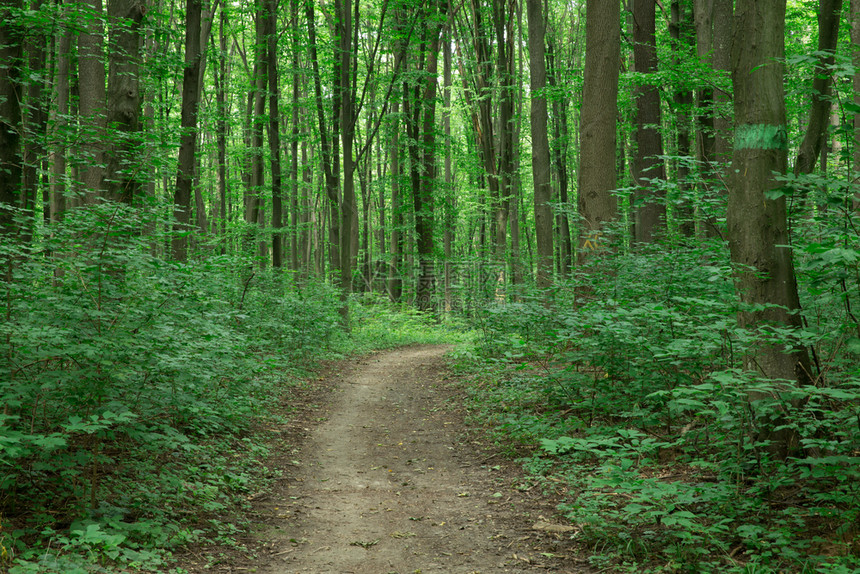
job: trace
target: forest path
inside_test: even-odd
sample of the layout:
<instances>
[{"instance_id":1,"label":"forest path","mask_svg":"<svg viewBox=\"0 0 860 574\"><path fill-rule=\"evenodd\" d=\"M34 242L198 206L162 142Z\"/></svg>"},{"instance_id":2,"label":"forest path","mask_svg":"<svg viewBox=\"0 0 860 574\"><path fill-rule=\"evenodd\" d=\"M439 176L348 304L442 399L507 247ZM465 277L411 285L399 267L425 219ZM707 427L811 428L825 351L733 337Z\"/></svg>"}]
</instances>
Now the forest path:
<instances>
[{"instance_id":1,"label":"forest path","mask_svg":"<svg viewBox=\"0 0 860 574\"><path fill-rule=\"evenodd\" d=\"M446 399L451 396L445 372L445 346L417 346L365 356L337 374L328 404L313 410L323 422L308 430L304 446L286 457L285 476L271 497L257 507L267 526L256 532L264 547L252 569L265 574L324 573L385 574L450 573L586 572L582 561L563 556L569 534L558 533L538 516L534 499L511 488L511 477L473 441L463 444L463 418Z\"/></svg>"}]
</instances>

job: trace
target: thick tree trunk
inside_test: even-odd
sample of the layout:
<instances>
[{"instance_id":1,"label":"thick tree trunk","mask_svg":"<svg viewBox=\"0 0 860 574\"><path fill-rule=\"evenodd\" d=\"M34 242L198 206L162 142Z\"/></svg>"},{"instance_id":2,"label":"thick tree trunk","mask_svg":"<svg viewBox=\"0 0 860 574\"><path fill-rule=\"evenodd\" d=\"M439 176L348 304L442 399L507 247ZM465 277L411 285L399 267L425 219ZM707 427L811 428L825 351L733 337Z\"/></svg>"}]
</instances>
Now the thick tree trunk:
<instances>
[{"instance_id":1,"label":"thick tree trunk","mask_svg":"<svg viewBox=\"0 0 860 574\"><path fill-rule=\"evenodd\" d=\"M635 242L652 243L665 229L666 208L664 191L650 180L665 180L665 170L662 158L663 154L661 127L660 97L657 85L648 80L640 80L635 94L636 106L635 154L633 160L633 177L636 188L634 195L634 232L633 237ZM656 30L656 0L633 0L634 38L633 50L635 71L641 74L652 74L657 71Z\"/></svg>"},{"instance_id":2,"label":"thick tree trunk","mask_svg":"<svg viewBox=\"0 0 860 574\"><path fill-rule=\"evenodd\" d=\"M173 258L181 262L187 261L188 239L185 234L189 228L197 139L197 117L200 95L199 73L202 59L201 38L202 0L186 0L185 64L183 74L182 98L180 123L181 129L179 156L174 202L175 231L180 233L172 239Z\"/></svg>"},{"instance_id":3,"label":"thick tree trunk","mask_svg":"<svg viewBox=\"0 0 860 574\"><path fill-rule=\"evenodd\" d=\"M94 203L99 194L104 173L103 167L106 120L106 103L105 70L103 51L104 35L102 0L87 0L87 9L89 13L83 30L78 37L79 112L81 132L80 156L77 161L81 165L82 173L79 192L84 202L88 204Z\"/></svg>"},{"instance_id":4,"label":"thick tree trunk","mask_svg":"<svg viewBox=\"0 0 860 574\"><path fill-rule=\"evenodd\" d=\"M552 198L550 152L548 136L548 114L546 93L546 67L544 18L541 10L542 0L527 0L531 106L530 114L532 141L532 170L534 186L534 205L537 254L537 285L539 289L548 288L552 282L554 248L553 243L553 215L549 203Z\"/></svg>"},{"instance_id":5,"label":"thick tree trunk","mask_svg":"<svg viewBox=\"0 0 860 574\"><path fill-rule=\"evenodd\" d=\"M586 0L586 51L581 114L580 155L578 179L579 183L578 203L581 222L578 258L580 262L588 258L590 253L602 248L604 241L601 234L605 224L617 219L617 201L612 192L616 187L616 121L619 71L620 67L620 3L614 1L596 0Z\"/></svg>"},{"instance_id":6,"label":"thick tree trunk","mask_svg":"<svg viewBox=\"0 0 860 574\"><path fill-rule=\"evenodd\" d=\"M812 86L812 99L806 131L799 149L794 169L795 175L812 173L825 141L828 123L830 118L832 77L829 69L834 65L842 5L842 0L819 0L818 25L819 36L817 50L819 61L815 68Z\"/></svg>"},{"instance_id":7,"label":"thick tree trunk","mask_svg":"<svg viewBox=\"0 0 860 574\"><path fill-rule=\"evenodd\" d=\"M111 27L107 103L107 124L111 129L110 138L111 144L107 152L107 162L103 186L106 198L130 204L139 192L137 177L140 159L136 150L138 133L140 128L141 99L139 74L142 39L140 28L146 9L145 0L108 0L108 15Z\"/></svg>"},{"instance_id":8,"label":"thick tree trunk","mask_svg":"<svg viewBox=\"0 0 860 574\"><path fill-rule=\"evenodd\" d=\"M736 9L732 56L732 73L735 101L735 148L732 169L734 175L730 191L727 218L731 259L734 266L737 289L743 305L759 307L754 311L742 310L737 314L741 327L755 328L769 325L777 328L800 329L801 323L800 308L787 226L785 197L770 198L766 193L780 187L773 174L785 174L787 166L787 141L785 99L783 77L785 0L739 0ZM810 363L806 349L798 345L762 341L753 348L745 359L746 368L767 378L804 383L810 380ZM790 447L788 433L777 433L768 437L780 443L777 450L784 454ZM768 393L750 392L752 400L770 398Z\"/></svg>"}]
</instances>

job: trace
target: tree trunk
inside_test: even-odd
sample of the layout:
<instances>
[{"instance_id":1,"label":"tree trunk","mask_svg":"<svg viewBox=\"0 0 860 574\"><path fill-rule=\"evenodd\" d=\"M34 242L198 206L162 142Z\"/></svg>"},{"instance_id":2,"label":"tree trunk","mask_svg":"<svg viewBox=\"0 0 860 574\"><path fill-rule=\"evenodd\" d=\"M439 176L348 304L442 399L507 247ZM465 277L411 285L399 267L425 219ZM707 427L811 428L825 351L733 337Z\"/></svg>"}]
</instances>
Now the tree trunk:
<instances>
[{"instance_id":1,"label":"tree trunk","mask_svg":"<svg viewBox=\"0 0 860 574\"><path fill-rule=\"evenodd\" d=\"M53 139L54 143L51 150L51 199L50 212L52 222L61 220L66 209L67 179L67 133L70 91L69 89L70 75L71 30L66 26L61 25L58 29L58 34L56 54L57 68L53 90L53 98L56 103L54 122ZM67 9L64 5L59 12L65 16ZM0 45L5 43L0 38Z\"/></svg>"},{"instance_id":2,"label":"tree trunk","mask_svg":"<svg viewBox=\"0 0 860 574\"><path fill-rule=\"evenodd\" d=\"M740 327L756 328L768 325L778 328L801 329L800 308L787 226L785 196L772 198L767 193L780 187L773 174L784 174L787 167L787 142L785 100L783 78L785 0L738 0L736 8L732 58L735 122L735 148L732 167L734 175L730 189L727 219L730 251L738 292L744 305L765 307L754 311L742 310L737 314ZM767 378L804 383L810 380L810 365L807 350L797 344L786 349L785 344L761 341L744 360L746 368ZM779 452L785 454L791 446L787 433L776 433L768 437L776 441ZM768 393L750 392L750 398L754 400L771 397Z\"/></svg>"},{"instance_id":3,"label":"tree trunk","mask_svg":"<svg viewBox=\"0 0 860 574\"><path fill-rule=\"evenodd\" d=\"M226 254L227 234L227 209L228 181L226 147L228 123L227 119L228 113L226 89L227 77L227 35L226 31L227 5L222 8L220 16L219 29L219 44L220 52L218 65L214 73L216 105L218 117L216 122L218 166L218 184L220 213L221 255Z\"/></svg>"},{"instance_id":4,"label":"tree trunk","mask_svg":"<svg viewBox=\"0 0 860 574\"><path fill-rule=\"evenodd\" d=\"M713 90L709 84L697 90L697 110L696 117L697 131L696 135L697 149L697 159L709 178L712 171L711 163L714 157L715 148L714 127ZM694 18L696 33L696 42L697 56L700 62L712 67L714 12L714 0L694 0Z\"/></svg>"},{"instance_id":5,"label":"tree trunk","mask_svg":"<svg viewBox=\"0 0 860 574\"><path fill-rule=\"evenodd\" d=\"M17 21L18 16L16 12L23 7L19 0L3 0L0 4L0 21L5 22L0 28L0 67L0 232L8 237L14 235L17 231L14 220L16 207L20 207L19 202L23 168L23 159L21 145L21 108L21 67L23 54L22 43L23 31Z\"/></svg>"},{"instance_id":6,"label":"tree trunk","mask_svg":"<svg viewBox=\"0 0 860 574\"><path fill-rule=\"evenodd\" d=\"M856 175L860 170L860 136L860 0L850 0L850 30L852 50L852 61L855 71L853 77L853 102L857 109L853 115L853 133L854 141L853 164L850 170ZM855 211L860 210L860 192L854 195L853 206ZM857 176L852 176L852 183L857 184Z\"/></svg>"},{"instance_id":7,"label":"tree trunk","mask_svg":"<svg viewBox=\"0 0 860 574\"><path fill-rule=\"evenodd\" d=\"M35 221L35 205L39 181L39 169L45 155L45 146L48 122L48 108L45 94L50 86L48 79L50 75L46 73L43 79L33 77L28 82L23 149L23 174L20 204L33 225ZM40 70L47 65L48 43L48 35L41 30L31 34L26 43L30 71ZM40 12L43 6L42 0L36 0L31 6L31 11ZM23 240L28 244L32 236L31 227Z\"/></svg>"},{"instance_id":8,"label":"tree trunk","mask_svg":"<svg viewBox=\"0 0 860 574\"><path fill-rule=\"evenodd\" d=\"M326 128L325 110L323 104L322 89L318 58L314 5L311 0L306 0L305 4L309 36L309 48L312 65L316 105L322 152L322 157L325 185L329 208L329 241L331 272L336 281L340 281L340 256L339 252L340 232L340 181L339 150L337 142L339 136L340 106L340 59L335 57L335 68L333 76L336 80L335 91L336 97L331 98L333 107L331 134Z\"/></svg>"},{"instance_id":9,"label":"tree trunk","mask_svg":"<svg viewBox=\"0 0 860 574\"><path fill-rule=\"evenodd\" d=\"M84 202L88 204L94 203L99 194L104 173L103 165L106 121L105 108L106 104L105 69L103 54L104 33L103 18L103 6L101 0L87 0L87 21L78 39L79 120L81 129L81 156L77 159L83 170L79 191Z\"/></svg>"},{"instance_id":10,"label":"tree trunk","mask_svg":"<svg viewBox=\"0 0 860 574\"><path fill-rule=\"evenodd\" d=\"M340 284L342 296L341 316L345 323L348 317L348 309L346 305L346 296L353 291L352 271L354 267L352 244L353 240L354 220L356 215L355 178L356 164L353 151L355 137L355 103L352 89L353 41L353 25L352 0L335 0L335 18L338 27L337 32L339 43L338 57L340 61L339 70L339 80L335 86L334 97L340 99L341 129L341 137L343 156L343 182L340 209L341 218L340 235Z\"/></svg>"},{"instance_id":11,"label":"tree trunk","mask_svg":"<svg viewBox=\"0 0 860 574\"><path fill-rule=\"evenodd\" d=\"M269 104L269 129L268 134L269 142L272 185L272 263L274 268L280 268L284 266L284 237L282 232L283 218L281 155L279 99L280 95L279 82L278 63L277 0L267 0L267 41Z\"/></svg>"},{"instance_id":12,"label":"tree trunk","mask_svg":"<svg viewBox=\"0 0 860 574\"><path fill-rule=\"evenodd\" d=\"M553 164L557 175L558 187L558 200L563 205L567 205L569 200L568 154L569 140L568 117L568 101L564 98L553 98L553 131L554 141L551 148ZM567 213L563 211L556 214L555 220L557 228L556 232L559 238L558 245L558 266L562 276L569 276L573 262L573 249L571 238L570 222ZM555 88L558 84L555 62L555 51L551 36L545 36L547 41L546 45L547 83L550 88Z\"/></svg>"},{"instance_id":13,"label":"tree trunk","mask_svg":"<svg viewBox=\"0 0 860 574\"><path fill-rule=\"evenodd\" d=\"M589 254L603 247L602 231L605 224L617 219L617 202L612 192L616 187L616 115L620 61L620 3L614 1L596 0L586 0L586 50L581 114L580 153L578 180L579 184L578 202L581 221L578 261L582 262L588 258Z\"/></svg>"},{"instance_id":14,"label":"tree trunk","mask_svg":"<svg viewBox=\"0 0 860 574\"><path fill-rule=\"evenodd\" d=\"M693 237L695 233L695 221L694 204L690 193L691 187L688 182L689 178L689 165L686 160L682 159L678 163L676 171L678 183L678 190L681 195L676 216L679 221L679 230L684 237ZM678 158L688 158L692 154L689 121L689 111L692 107L693 99L692 91L685 87L675 92L673 97L676 110L675 119L677 138L677 154ZM687 40L688 33L687 12L680 0L673 0L671 4L671 19L669 29L674 55L675 64L680 65L684 57L683 45Z\"/></svg>"},{"instance_id":15,"label":"tree trunk","mask_svg":"<svg viewBox=\"0 0 860 574\"><path fill-rule=\"evenodd\" d=\"M532 170L534 186L534 204L537 253L537 285L539 289L548 288L552 282L554 248L553 243L553 215L549 203L552 198L550 152L548 136L548 114L546 92L546 67L544 18L541 9L542 0L527 0L531 106L530 114L532 139Z\"/></svg>"},{"instance_id":16,"label":"tree trunk","mask_svg":"<svg viewBox=\"0 0 860 574\"><path fill-rule=\"evenodd\" d=\"M714 0L713 15L713 67L716 72L728 75L731 70L731 47L733 8L733 0ZM714 100L715 110L714 125L715 135L714 158L723 165L727 165L731 161L733 122L731 115L731 107L732 95L726 90L719 89L714 91Z\"/></svg>"},{"instance_id":17,"label":"tree trunk","mask_svg":"<svg viewBox=\"0 0 860 574\"><path fill-rule=\"evenodd\" d=\"M832 78L830 70L834 63L838 38L839 24L842 8L842 0L819 0L818 27L819 34L817 50L819 61L815 68L812 86L812 99L806 131L798 152L794 170L795 175L811 173L822 150L830 117Z\"/></svg>"},{"instance_id":18,"label":"tree trunk","mask_svg":"<svg viewBox=\"0 0 860 574\"><path fill-rule=\"evenodd\" d=\"M202 0L186 0L185 62L183 76L181 115L181 129L179 157L174 202L174 217L176 221L174 231L178 233L172 240L173 259L182 262L187 261L188 239L185 235L189 228L197 139L197 117L200 95L199 73L202 59L201 41Z\"/></svg>"},{"instance_id":19,"label":"tree trunk","mask_svg":"<svg viewBox=\"0 0 860 574\"><path fill-rule=\"evenodd\" d=\"M399 302L402 295L402 280L400 271L401 263L401 236L402 218L400 201L400 179L401 175L399 134L400 130L398 118L399 114L399 102L395 100L392 105L392 124L390 140L391 204L391 225L390 258L388 285L388 294L393 303Z\"/></svg>"},{"instance_id":20,"label":"tree trunk","mask_svg":"<svg viewBox=\"0 0 860 574\"><path fill-rule=\"evenodd\" d=\"M634 242L651 243L664 231L666 214L665 194L653 180L665 180L665 170L662 158L663 152L661 129L660 97L658 87L649 80L640 79L635 92L636 107L635 154L633 160L633 178L635 187L634 224ZM633 50L635 71L640 74L652 74L657 71L656 32L656 0L633 0L634 38Z\"/></svg>"},{"instance_id":21,"label":"tree trunk","mask_svg":"<svg viewBox=\"0 0 860 574\"><path fill-rule=\"evenodd\" d=\"M137 152L137 139L140 128L141 98L139 74L141 41L140 26L146 10L145 0L108 0L108 15L111 27L111 36L109 60L107 111L107 125L111 127L110 139L111 143L107 153L107 164L103 185L106 198L130 204L139 192L138 173L140 159Z\"/></svg>"}]
</instances>

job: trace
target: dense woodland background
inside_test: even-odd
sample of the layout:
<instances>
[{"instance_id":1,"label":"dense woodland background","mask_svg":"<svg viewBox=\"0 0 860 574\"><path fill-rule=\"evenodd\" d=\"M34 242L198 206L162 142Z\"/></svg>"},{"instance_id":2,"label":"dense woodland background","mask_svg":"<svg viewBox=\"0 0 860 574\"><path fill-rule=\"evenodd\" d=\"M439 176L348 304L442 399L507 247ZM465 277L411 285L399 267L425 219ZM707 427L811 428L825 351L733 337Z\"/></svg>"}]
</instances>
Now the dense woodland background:
<instances>
[{"instance_id":1,"label":"dense woodland background","mask_svg":"<svg viewBox=\"0 0 860 574\"><path fill-rule=\"evenodd\" d=\"M596 566L623 571L851 572L859 567L860 440L860 243L857 175L860 152L860 2L836 0L424 0L260 0L249 2L146 0L1 0L0 7L0 239L3 323L0 365L0 567L16 572L82 572L118 569L168 570L170 551L201 540L227 542L243 524L222 518L266 478L256 461L266 455L254 432L273 396L289 392L288 374L324 356L422 339L466 341L456 355L463 367L482 372L467 391L477 421L492 423L537 484L565 483L563 514L576 523Z\"/></svg>"}]
</instances>

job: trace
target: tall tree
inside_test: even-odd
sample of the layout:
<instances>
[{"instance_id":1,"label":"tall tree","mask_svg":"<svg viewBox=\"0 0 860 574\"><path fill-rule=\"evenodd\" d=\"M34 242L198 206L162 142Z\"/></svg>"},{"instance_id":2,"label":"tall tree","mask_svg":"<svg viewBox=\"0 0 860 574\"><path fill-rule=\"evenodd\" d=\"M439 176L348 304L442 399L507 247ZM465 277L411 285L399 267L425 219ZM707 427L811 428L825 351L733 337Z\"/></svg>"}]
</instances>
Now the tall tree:
<instances>
[{"instance_id":1,"label":"tall tree","mask_svg":"<svg viewBox=\"0 0 860 574\"><path fill-rule=\"evenodd\" d=\"M732 58L732 81L734 90L735 142L727 217L730 252L739 295L745 306L737 315L740 326L754 328L768 325L778 328L800 329L801 325L800 307L788 232L785 197L769 194L780 186L773 174L785 174L787 167L787 149L786 112L783 79L785 0L738 0L735 13ZM770 379L806 383L810 378L809 356L805 348L796 344L787 348L784 342L760 341L745 358L745 367ZM783 453L789 446L784 435L779 438ZM766 393L752 393L752 399L768 398Z\"/></svg>"},{"instance_id":2,"label":"tall tree","mask_svg":"<svg viewBox=\"0 0 860 574\"><path fill-rule=\"evenodd\" d=\"M340 169L338 140L340 128L340 97L332 97L332 131L327 130L326 110L323 103L322 82L319 65L314 4L312 0L305 0L305 7L309 37L309 54L311 59L319 134L321 142L321 152L326 192L329 208L329 241L331 272L339 281L340 257L339 251L340 235ZM335 93L340 94L339 90L341 75L339 71L340 59L335 57L335 68L333 76L337 82Z\"/></svg>"},{"instance_id":3,"label":"tall tree","mask_svg":"<svg viewBox=\"0 0 860 574\"><path fill-rule=\"evenodd\" d=\"M136 153L137 143L136 138L140 129L141 98L140 85L140 50L142 43L140 26L147 9L145 0L108 0L108 16L110 23L110 35L108 67L107 120L112 142L108 150L104 183L105 197L130 204L138 191L136 171L140 168L135 163L140 159Z\"/></svg>"},{"instance_id":4,"label":"tall tree","mask_svg":"<svg viewBox=\"0 0 860 574\"><path fill-rule=\"evenodd\" d=\"M666 212L665 195L653 181L665 179L661 130L660 94L656 82L652 79L658 68L656 44L656 0L633 0L634 67L639 77L635 93L636 107L635 153L633 160L633 174L635 189L634 224L634 241L651 243L665 225Z\"/></svg>"},{"instance_id":5,"label":"tall tree","mask_svg":"<svg viewBox=\"0 0 860 574\"><path fill-rule=\"evenodd\" d=\"M530 113L532 149L532 168L534 187L534 207L537 253L537 288L547 288L551 285L554 252L553 241L553 215L550 207L551 193L550 152L548 134L548 115L546 91L546 68L545 23L541 8L542 0L526 0L528 23L531 107Z\"/></svg>"},{"instance_id":6,"label":"tall tree","mask_svg":"<svg viewBox=\"0 0 860 574\"><path fill-rule=\"evenodd\" d=\"M682 158L688 157L692 154L689 120L689 115L693 100L693 94L684 80L680 78L679 87L674 94L677 155ZM672 0L669 31L672 42L672 47L674 64L680 68L681 63L687 58L686 49L689 36L688 12L681 0ZM684 236L689 237L693 236L695 232L694 205L689 199L689 163L683 160L678 162L676 173L679 189L683 196L683 200L678 207L676 216L680 221L679 229Z\"/></svg>"},{"instance_id":7,"label":"tall tree","mask_svg":"<svg viewBox=\"0 0 860 574\"><path fill-rule=\"evenodd\" d=\"M266 21L267 57L269 101L269 114L268 135L272 184L272 263L274 268L281 268L284 264L284 237L281 229L283 225L282 175L281 166L280 123L280 109L279 102L280 94L278 65L277 0L267 0L267 16Z\"/></svg>"},{"instance_id":8,"label":"tall tree","mask_svg":"<svg viewBox=\"0 0 860 574\"><path fill-rule=\"evenodd\" d=\"M0 22L4 22L0 29L0 233L11 235L15 230L14 220L15 210L19 202L23 163L21 143L21 82L21 69L23 53L22 40L23 34L18 19L22 4L20 0L3 0L0 4Z\"/></svg>"},{"instance_id":9,"label":"tall tree","mask_svg":"<svg viewBox=\"0 0 860 574\"><path fill-rule=\"evenodd\" d=\"M57 34L55 54L57 68L53 85L52 94L55 105L53 112L53 123L51 154L50 199L50 215L52 221L57 221L62 218L66 208L67 184L67 148L66 144L69 112L72 32L69 26L61 23L57 29ZM67 3L60 6L59 13L65 21L69 7Z\"/></svg>"},{"instance_id":10,"label":"tall tree","mask_svg":"<svg viewBox=\"0 0 860 574\"><path fill-rule=\"evenodd\" d=\"M830 120L832 77L831 69L835 61L835 52L837 44L840 18L842 10L842 0L820 0L818 14L818 44L816 53L818 60L814 72L812 87L812 99L806 131L798 152L794 170L795 174L807 174L812 172L825 142L827 128Z\"/></svg>"},{"instance_id":11,"label":"tall tree","mask_svg":"<svg viewBox=\"0 0 860 574\"><path fill-rule=\"evenodd\" d=\"M587 257L587 253L601 247L602 239L601 233L604 225L617 218L617 200L612 192L616 187L616 114L620 65L620 2L616 0L586 0L586 36L585 63L581 115L578 206L582 218L578 257L581 261Z\"/></svg>"},{"instance_id":12,"label":"tall tree","mask_svg":"<svg viewBox=\"0 0 860 574\"><path fill-rule=\"evenodd\" d=\"M49 35L44 24L36 23L28 35L25 48L31 77L27 83L26 108L24 116L23 169L20 204L31 221L35 223L35 205L40 176L40 170L45 154L45 145L48 123L48 108L46 95L50 87L49 82L50 74L37 74L36 71L44 67L47 60ZM31 12L41 18L44 5L42 0L36 0L31 5ZM33 234L29 229L27 235Z\"/></svg>"},{"instance_id":13,"label":"tall tree","mask_svg":"<svg viewBox=\"0 0 860 574\"><path fill-rule=\"evenodd\" d=\"M82 30L78 37L78 74L79 94L78 103L82 145L78 146L81 156L77 160L82 166L82 175L79 192L85 203L93 203L99 194L104 173L103 165L106 121L106 83L104 53L104 12L102 0L87 0L83 3L86 7L85 18Z\"/></svg>"},{"instance_id":14,"label":"tall tree","mask_svg":"<svg viewBox=\"0 0 860 574\"><path fill-rule=\"evenodd\" d=\"M202 0L186 0L185 44L180 125L181 129L179 155L174 200L174 216L176 223L175 229L177 233L172 240L173 259L182 262L187 261L188 239L187 235L191 212L191 202L197 142L197 129L200 92L200 68L203 56L201 45Z\"/></svg>"}]
</instances>

